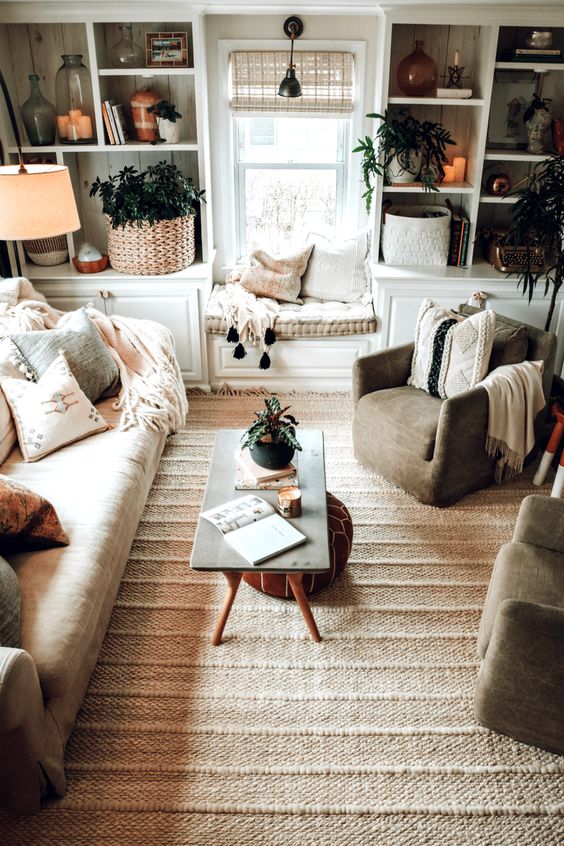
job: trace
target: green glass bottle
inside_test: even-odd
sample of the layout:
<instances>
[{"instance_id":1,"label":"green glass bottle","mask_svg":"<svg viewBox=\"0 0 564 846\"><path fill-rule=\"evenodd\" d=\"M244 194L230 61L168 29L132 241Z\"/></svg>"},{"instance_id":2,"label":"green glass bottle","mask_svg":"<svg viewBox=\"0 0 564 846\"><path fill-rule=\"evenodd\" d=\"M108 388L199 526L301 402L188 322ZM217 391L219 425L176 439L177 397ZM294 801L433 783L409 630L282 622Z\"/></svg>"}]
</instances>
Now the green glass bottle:
<instances>
[{"instance_id":1,"label":"green glass bottle","mask_svg":"<svg viewBox=\"0 0 564 846\"><path fill-rule=\"evenodd\" d=\"M39 85L40 76L32 73L29 77L31 88L29 99L21 106L21 114L29 141L32 146L45 146L53 144L55 140L56 122L56 115L55 108L42 94Z\"/></svg>"}]
</instances>

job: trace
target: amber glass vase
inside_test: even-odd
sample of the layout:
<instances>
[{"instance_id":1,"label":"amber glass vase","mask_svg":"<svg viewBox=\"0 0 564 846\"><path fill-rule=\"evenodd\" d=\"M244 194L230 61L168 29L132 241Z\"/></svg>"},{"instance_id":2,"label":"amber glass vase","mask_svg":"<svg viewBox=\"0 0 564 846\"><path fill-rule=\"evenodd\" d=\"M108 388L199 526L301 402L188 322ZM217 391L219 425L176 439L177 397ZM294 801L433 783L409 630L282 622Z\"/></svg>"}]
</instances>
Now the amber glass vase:
<instances>
[{"instance_id":1,"label":"amber glass vase","mask_svg":"<svg viewBox=\"0 0 564 846\"><path fill-rule=\"evenodd\" d=\"M407 95L417 97L431 94L436 91L438 76L437 65L433 58L425 53L423 49L424 41L416 40L414 51L402 59L398 66L397 73L397 84L401 91Z\"/></svg>"}]
</instances>

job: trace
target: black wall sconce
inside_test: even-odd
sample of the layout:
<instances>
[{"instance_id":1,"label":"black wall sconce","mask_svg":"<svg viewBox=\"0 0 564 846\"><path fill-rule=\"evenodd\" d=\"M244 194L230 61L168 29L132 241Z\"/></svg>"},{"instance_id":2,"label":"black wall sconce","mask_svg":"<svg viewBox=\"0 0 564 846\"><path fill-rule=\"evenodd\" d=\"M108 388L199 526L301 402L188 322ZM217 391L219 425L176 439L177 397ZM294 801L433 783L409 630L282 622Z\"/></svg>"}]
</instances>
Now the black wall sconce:
<instances>
[{"instance_id":1,"label":"black wall sconce","mask_svg":"<svg viewBox=\"0 0 564 846\"><path fill-rule=\"evenodd\" d=\"M296 98L302 96L301 86L295 74L295 68L293 61L294 41L303 33L303 22L299 17L291 16L284 23L284 32L291 40L291 49L290 60L286 74L279 87L278 94L280 96L290 98Z\"/></svg>"}]
</instances>

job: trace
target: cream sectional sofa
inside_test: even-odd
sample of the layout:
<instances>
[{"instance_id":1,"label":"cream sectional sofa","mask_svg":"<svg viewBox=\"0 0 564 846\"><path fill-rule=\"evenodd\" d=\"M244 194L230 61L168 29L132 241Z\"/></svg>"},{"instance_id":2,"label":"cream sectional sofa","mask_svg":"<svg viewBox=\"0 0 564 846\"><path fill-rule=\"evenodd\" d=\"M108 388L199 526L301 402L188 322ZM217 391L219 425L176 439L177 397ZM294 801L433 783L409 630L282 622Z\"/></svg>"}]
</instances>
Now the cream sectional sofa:
<instances>
[{"instance_id":1,"label":"cream sectional sofa","mask_svg":"<svg viewBox=\"0 0 564 846\"><path fill-rule=\"evenodd\" d=\"M114 428L64 447L35 463L25 463L17 445L0 466L1 473L39 493L53 504L70 541L68 546L5 556L16 572L21 586L22 614L21 649L0 647L0 805L21 814L39 811L41 798L65 793L64 751L101 648L128 554L166 440L163 433L135 428L119 431L119 412L112 411L112 400L106 400L97 406Z\"/></svg>"}]
</instances>

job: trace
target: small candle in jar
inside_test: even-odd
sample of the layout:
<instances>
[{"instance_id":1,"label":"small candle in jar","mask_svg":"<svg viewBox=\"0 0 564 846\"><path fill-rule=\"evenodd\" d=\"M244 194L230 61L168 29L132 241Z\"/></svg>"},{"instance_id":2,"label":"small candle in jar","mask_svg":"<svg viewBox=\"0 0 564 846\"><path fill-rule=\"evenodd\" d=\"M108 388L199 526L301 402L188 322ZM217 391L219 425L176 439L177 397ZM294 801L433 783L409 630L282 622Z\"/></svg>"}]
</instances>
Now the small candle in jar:
<instances>
[{"instance_id":1,"label":"small candle in jar","mask_svg":"<svg viewBox=\"0 0 564 846\"><path fill-rule=\"evenodd\" d=\"M75 142L79 140L78 129L78 124L70 120L67 129L67 140Z\"/></svg>"},{"instance_id":2,"label":"small candle in jar","mask_svg":"<svg viewBox=\"0 0 564 846\"><path fill-rule=\"evenodd\" d=\"M454 56L454 67L458 67L460 64L460 52L457 50L456 49Z\"/></svg>"},{"instance_id":3,"label":"small candle in jar","mask_svg":"<svg viewBox=\"0 0 564 846\"><path fill-rule=\"evenodd\" d=\"M453 160L453 165L454 169L455 177L454 181L458 183L463 183L465 178L466 164L466 159L463 157L455 157Z\"/></svg>"},{"instance_id":4,"label":"small candle in jar","mask_svg":"<svg viewBox=\"0 0 564 846\"><path fill-rule=\"evenodd\" d=\"M92 124L91 118L87 115L82 115L78 121L78 134L79 138L89 139L93 137Z\"/></svg>"},{"instance_id":5,"label":"small candle in jar","mask_svg":"<svg viewBox=\"0 0 564 846\"><path fill-rule=\"evenodd\" d=\"M296 486L288 486L281 488L278 492L278 503L280 512L283 517L290 518L300 517L301 513L301 490Z\"/></svg>"},{"instance_id":6,"label":"small candle in jar","mask_svg":"<svg viewBox=\"0 0 564 846\"><path fill-rule=\"evenodd\" d=\"M455 182L455 170L454 166L450 165L444 165L444 176L443 183L451 183Z\"/></svg>"},{"instance_id":7,"label":"small candle in jar","mask_svg":"<svg viewBox=\"0 0 564 846\"><path fill-rule=\"evenodd\" d=\"M68 111L69 119L69 120L78 124L79 118L82 117L82 111L79 109L72 109Z\"/></svg>"}]
</instances>

